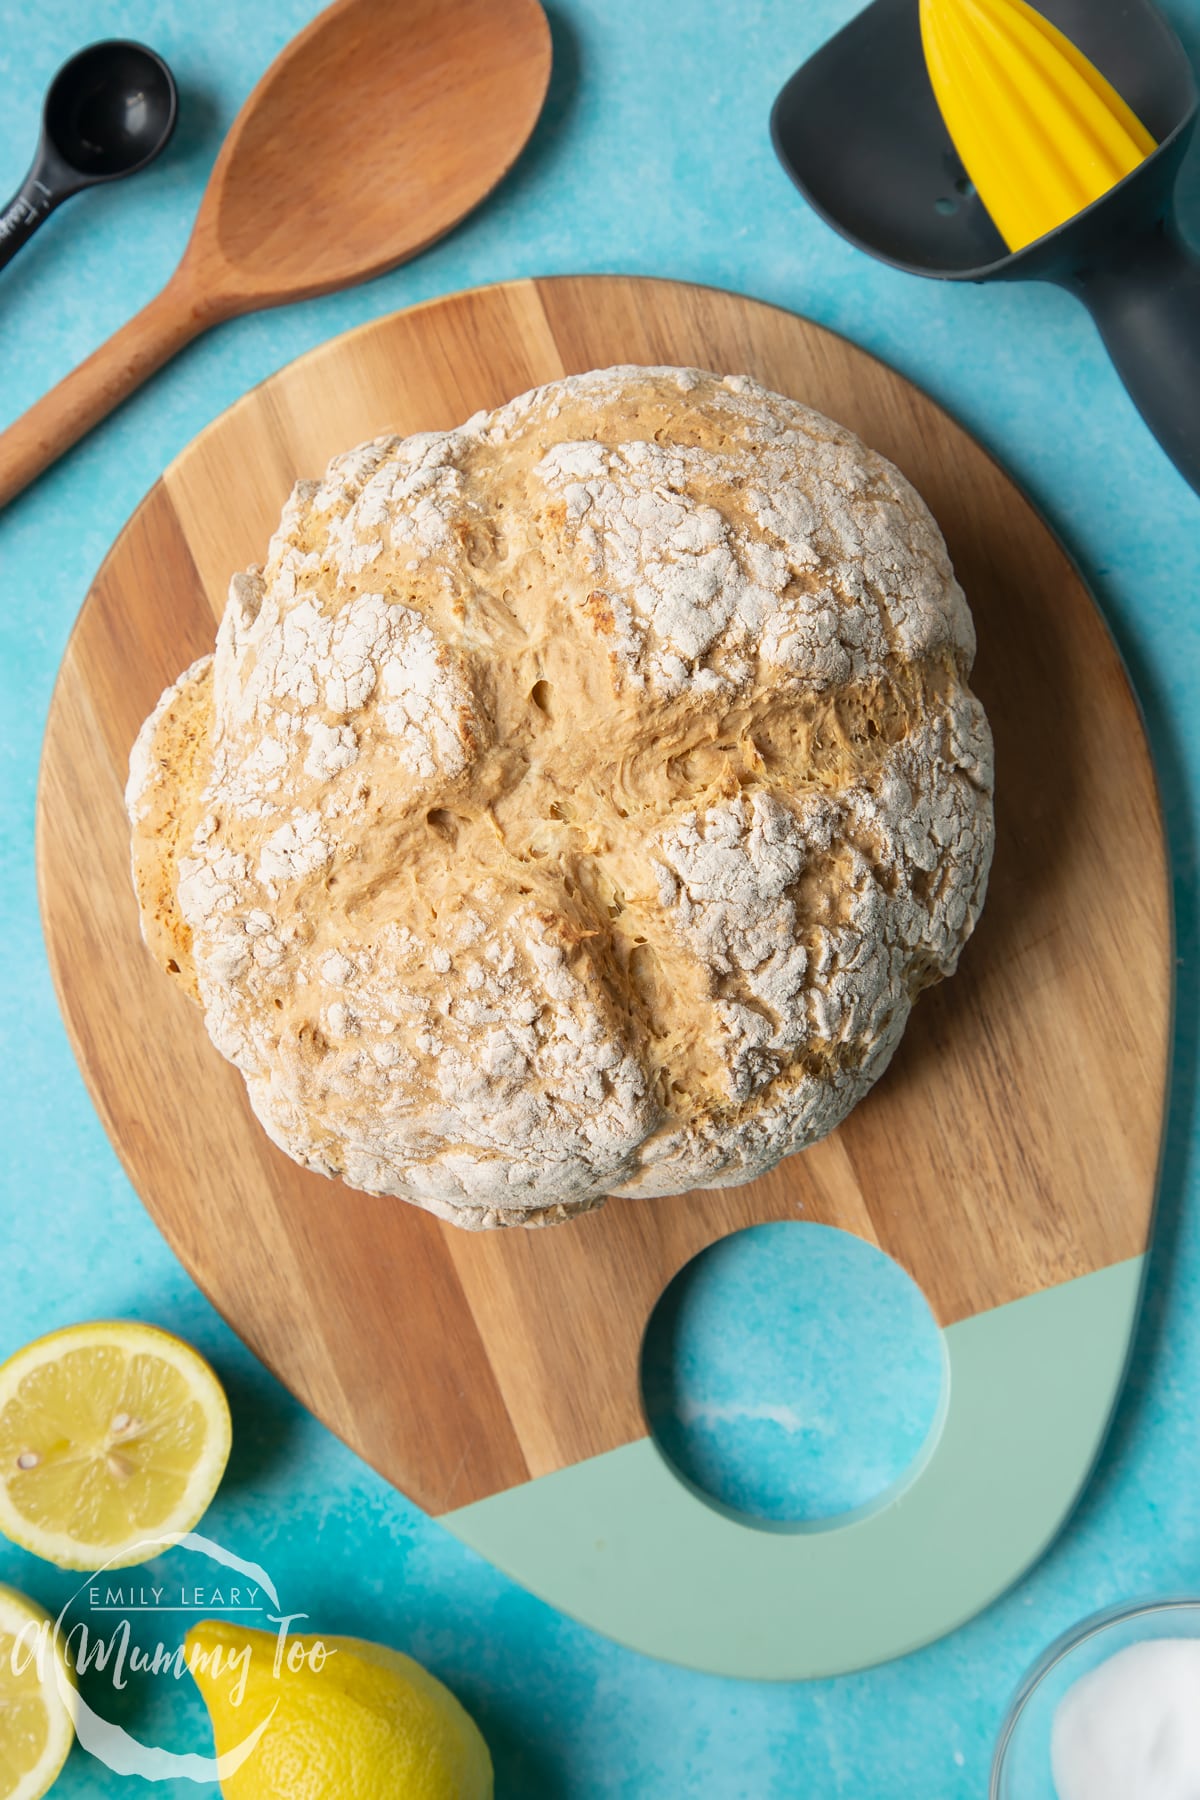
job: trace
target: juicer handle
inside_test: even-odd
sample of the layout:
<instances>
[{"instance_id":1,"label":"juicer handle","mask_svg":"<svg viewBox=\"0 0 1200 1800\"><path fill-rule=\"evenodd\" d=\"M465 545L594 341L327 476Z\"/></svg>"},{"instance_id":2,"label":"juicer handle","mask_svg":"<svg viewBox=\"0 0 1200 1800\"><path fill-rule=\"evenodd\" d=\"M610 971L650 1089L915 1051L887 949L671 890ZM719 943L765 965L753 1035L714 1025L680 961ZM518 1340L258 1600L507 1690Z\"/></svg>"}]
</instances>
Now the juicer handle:
<instances>
[{"instance_id":1,"label":"juicer handle","mask_svg":"<svg viewBox=\"0 0 1200 1800\"><path fill-rule=\"evenodd\" d=\"M1200 493L1200 256L1183 240L1169 218L1132 244L1126 243L1120 256L1071 283L1090 309L1116 368L1148 426L1193 489Z\"/></svg>"}]
</instances>

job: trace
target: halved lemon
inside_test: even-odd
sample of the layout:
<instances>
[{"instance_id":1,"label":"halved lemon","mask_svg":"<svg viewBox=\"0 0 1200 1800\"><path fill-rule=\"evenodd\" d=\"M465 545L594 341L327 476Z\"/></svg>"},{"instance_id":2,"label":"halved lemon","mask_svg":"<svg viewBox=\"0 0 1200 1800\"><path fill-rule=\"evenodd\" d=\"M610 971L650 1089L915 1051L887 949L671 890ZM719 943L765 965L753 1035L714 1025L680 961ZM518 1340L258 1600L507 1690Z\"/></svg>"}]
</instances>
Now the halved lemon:
<instances>
[{"instance_id":1,"label":"halved lemon","mask_svg":"<svg viewBox=\"0 0 1200 1800\"><path fill-rule=\"evenodd\" d=\"M26 1549L63 1567L91 1571L146 1561L163 1548L155 1539L192 1530L209 1505L225 1470L231 1443L230 1414L223 1390L209 1365L190 1347L169 1334L139 1323L115 1321L83 1324L55 1332L26 1346L0 1367L0 1531Z\"/></svg>"},{"instance_id":2,"label":"halved lemon","mask_svg":"<svg viewBox=\"0 0 1200 1800\"><path fill-rule=\"evenodd\" d=\"M0 1586L0 1800L38 1800L51 1788L65 1761L73 1742L74 1685L50 1617L33 1602L9 1588Z\"/></svg>"}]
</instances>

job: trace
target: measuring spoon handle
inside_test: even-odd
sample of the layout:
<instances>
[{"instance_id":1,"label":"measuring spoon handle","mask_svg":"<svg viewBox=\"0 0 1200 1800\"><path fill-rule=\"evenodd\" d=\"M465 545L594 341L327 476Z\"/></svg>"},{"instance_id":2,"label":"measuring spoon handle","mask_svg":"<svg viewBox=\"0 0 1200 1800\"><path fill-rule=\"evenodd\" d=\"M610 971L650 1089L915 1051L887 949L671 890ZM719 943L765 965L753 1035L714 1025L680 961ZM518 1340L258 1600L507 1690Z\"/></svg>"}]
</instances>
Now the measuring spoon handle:
<instances>
[{"instance_id":1,"label":"measuring spoon handle","mask_svg":"<svg viewBox=\"0 0 1200 1800\"><path fill-rule=\"evenodd\" d=\"M167 361L220 317L210 302L205 304L181 269L162 292L0 436L0 507L4 506L122 402Z\"/></svg>"},{"instance_id":2,"label":"measuring spoon handle","mask_svg":"<svg viewBox=\"0 0 1200 1800\"><path fill-rule=\"evenodd\" d=\"M75 190L52 181L44 159L40 154L23 181L18 191L0 213L0 270L8 264L55 208Z\"/></svg>"}]
</instances>

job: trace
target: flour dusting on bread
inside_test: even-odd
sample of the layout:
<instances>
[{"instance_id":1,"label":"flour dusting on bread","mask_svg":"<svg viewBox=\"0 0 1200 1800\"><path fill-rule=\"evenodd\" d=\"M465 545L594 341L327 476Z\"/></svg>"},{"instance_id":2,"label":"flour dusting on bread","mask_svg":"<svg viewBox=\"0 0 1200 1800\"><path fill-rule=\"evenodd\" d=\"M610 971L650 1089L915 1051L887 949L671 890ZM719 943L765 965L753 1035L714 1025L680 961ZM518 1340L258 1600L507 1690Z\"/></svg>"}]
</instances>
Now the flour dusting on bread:
<instances>
[{"instance_id":1,"label":"flour dusting on bread","mask_svg":"<svg viewBox=\"0 0 1200 1800\"><path fill-rule=\"evenodd\" d=\"M167 691L134 746L128 796L143 934L160 963L201 1000L212 1041L243 1073L254 1109L274 1140L301 1163L363 1189L400 1195L464 1226L544 1223L599 1205L608 1194L648 1195L746 1181L835 1127L887 1065L919 989L952 972L982 904L993 842L991 734L968 684L974 629L935 522L904 477L840 426L746 378L630 366L561 379L450 431L380 439L334 459L322 480L297 483L261 568L234 577L215 649Z\"/></svg>"}]
</instances>

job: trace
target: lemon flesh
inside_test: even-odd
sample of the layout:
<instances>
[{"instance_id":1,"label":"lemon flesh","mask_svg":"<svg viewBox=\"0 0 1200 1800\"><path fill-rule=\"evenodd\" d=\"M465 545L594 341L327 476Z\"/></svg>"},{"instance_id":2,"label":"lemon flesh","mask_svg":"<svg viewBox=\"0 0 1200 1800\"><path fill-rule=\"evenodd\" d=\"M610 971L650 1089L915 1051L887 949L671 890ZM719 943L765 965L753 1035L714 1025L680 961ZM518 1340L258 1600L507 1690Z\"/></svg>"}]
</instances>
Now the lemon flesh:
<instances>
[{"instance_id":1,"label":"lemon flesh","mask_svg":"<svg viewBox=\"0 0 1200 1800\"><path fill-rule=\"evenodd\" d=\"M494 1775L487 1746L470 1716L447 1688L411 1658L381 1645L342 1637L289 1637L276 1675L277 1637L220 1621L202 1621L189 1632L186 1642L188 1663L211 1715L217 1754L232 1759L263 1720L270 1720L248 1757L220 1784L225 1800L492 1800ZM305 1659L298 1669L288 1667L288 1654ZM320 1645L326 1653L322 1666L314 1668Z\"/></svg>"},{"instance_id":2,"label":"lemon flesh","mask_svg":"<svg viewBox=\"0 0 1200 1800\"><path fill-rule=\"evenodd\" d=\"M56 1779L73 1743L73 1686L64 1656L53 1638L53 1627L47 1615L32 1602L9 1588L0 1587L0 1800L40 1800Z\"/></svg>"},{"instance_id":3,"label":"lemon flesh","mask_svg":"<svg viewBox=\"0 0 1200 1800\"><path fill-rule=\"evenodd\" d=\"M0 1368L0 1531L23 1547L63 1567L90 1570L145 1561L161 1549L155 1539L192 1529L208 1506L223 1474L232 1441L228 1405L213 1371L187 1344L153 1327L126 1322L100 1322L68 1328L27 1345Z\"/></svg>"}]
</instances>

